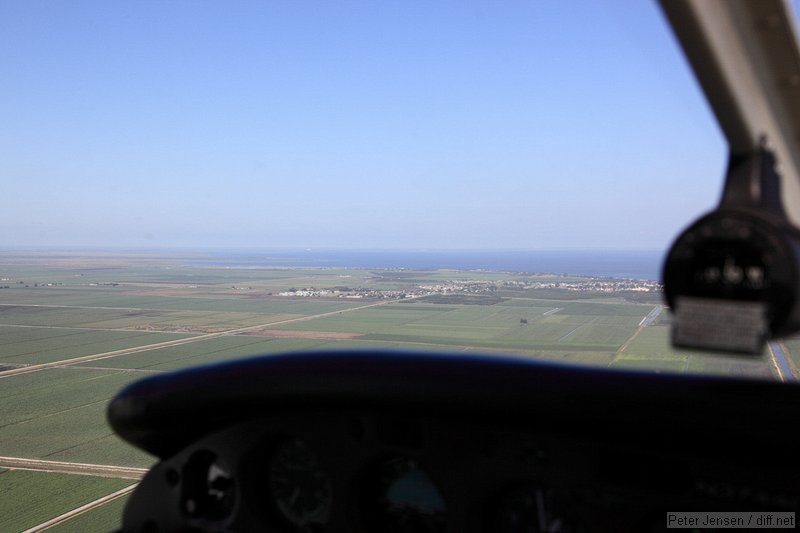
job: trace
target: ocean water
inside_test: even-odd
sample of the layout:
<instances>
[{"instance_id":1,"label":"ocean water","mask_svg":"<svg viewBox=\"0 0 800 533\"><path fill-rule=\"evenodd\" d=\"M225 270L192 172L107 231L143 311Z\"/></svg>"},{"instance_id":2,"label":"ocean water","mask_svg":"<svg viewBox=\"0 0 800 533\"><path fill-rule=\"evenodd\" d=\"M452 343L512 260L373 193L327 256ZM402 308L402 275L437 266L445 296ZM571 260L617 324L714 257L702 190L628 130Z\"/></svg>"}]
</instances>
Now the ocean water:
<instances>
[{"instance_id":1,"label":"ocean water","mask_svg":"<svg viewBox=\"0 0 800 533\"><path fill-rule=\"evenodd\" d=\"M664 255L662 251L466 251L391 250L282 250L278 251L224 251L214 252L191 262L197 265L316 267L436 269L481 270L548 273L638 279L659 280Z\"/></svg>"}]
</instances>

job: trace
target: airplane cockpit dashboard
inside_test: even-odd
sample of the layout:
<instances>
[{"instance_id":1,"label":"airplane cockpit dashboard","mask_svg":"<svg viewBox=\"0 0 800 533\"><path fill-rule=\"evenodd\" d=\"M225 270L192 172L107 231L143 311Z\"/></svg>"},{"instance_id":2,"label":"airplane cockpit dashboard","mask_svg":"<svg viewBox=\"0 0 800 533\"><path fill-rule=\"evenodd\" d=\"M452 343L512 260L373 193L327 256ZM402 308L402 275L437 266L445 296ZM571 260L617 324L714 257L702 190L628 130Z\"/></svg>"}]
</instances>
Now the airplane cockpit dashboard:
<instances>
[{"instance_id":1,"label":"airplane cockpit dashboard","mask_svg":"<svg viewBox=\"0 0 800 533\"><path fill-rule=\"evenodd\" d=\"M124 531L242 531L463 532L662 531L669 511L729 511L794 512L798 506L800 471L796 458L800 437L793 429L800 404L800 388L759 381L594 370L511 358L381 352L326 352L256 358L151 378L130 386L110 404L110 421L120 436L161 458L133 494L124 513Z\"/></svg>"}]
</instances>

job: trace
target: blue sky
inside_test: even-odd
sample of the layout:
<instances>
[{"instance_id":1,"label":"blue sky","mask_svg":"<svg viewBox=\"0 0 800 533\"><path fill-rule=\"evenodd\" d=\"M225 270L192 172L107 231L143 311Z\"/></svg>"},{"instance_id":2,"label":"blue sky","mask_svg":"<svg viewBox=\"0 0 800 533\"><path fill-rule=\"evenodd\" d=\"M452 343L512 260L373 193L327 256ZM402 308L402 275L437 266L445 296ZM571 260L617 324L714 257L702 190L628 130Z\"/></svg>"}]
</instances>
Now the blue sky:
<instances>
[{"instance_id":1,"label":"blue sky","mask_svg":"<svg viewBox=\"0 0 800 533\"><path fill-rule=\"evenodd\" d=\"M718 199L726 157L726 144L656 4L638 1L502 2L475 1L233 2L102 2L33 1L0 2L0 191L0 246L275 248L365 248L662 249L693 218L712 207Z\"/></svg>"}]
</instances>

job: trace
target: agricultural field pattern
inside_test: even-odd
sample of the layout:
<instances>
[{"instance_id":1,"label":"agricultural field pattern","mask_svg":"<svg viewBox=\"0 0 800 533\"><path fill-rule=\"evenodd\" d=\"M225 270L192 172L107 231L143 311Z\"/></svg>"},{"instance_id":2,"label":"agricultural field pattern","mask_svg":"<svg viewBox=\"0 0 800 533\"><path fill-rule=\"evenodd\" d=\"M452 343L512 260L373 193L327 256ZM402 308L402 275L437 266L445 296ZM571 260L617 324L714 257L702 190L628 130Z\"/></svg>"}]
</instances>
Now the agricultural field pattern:
<instances>
[{"instance_id":1,"label":"agricultural field pattern","mask_svg":"<svg viewBox=\"0 0 800 533\"><path fill-rule=\"evenodd\" d=\"M8 252L0 254L0 477L0 531L109 531L118 528L125 499L155 459L116 438L104 419L107 403L119 389L140 378L181 368L256 355L308 350L389 348L538 358L604 367L756 377L788 381L800 378L800 341L788 339L777 344L785 360L778 363L771 345L759 358L676 350L668 344L670 312L664 308L657 283L551 274L483 271L283 267L203 262L191 254Z\"/></svg>"}]
</instances>

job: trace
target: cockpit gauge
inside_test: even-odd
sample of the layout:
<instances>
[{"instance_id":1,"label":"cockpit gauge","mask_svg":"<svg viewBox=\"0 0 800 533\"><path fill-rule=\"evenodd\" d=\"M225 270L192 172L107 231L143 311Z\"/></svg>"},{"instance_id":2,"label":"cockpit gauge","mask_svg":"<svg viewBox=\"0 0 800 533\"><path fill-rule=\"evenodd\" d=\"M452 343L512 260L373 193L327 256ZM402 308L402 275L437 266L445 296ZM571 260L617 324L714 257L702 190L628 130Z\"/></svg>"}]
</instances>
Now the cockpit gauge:
<instances>
[{"instance_id":1,"label":"cockpit gauge","mask_svg":"<svg viewBox=\"0 0 800 533\"><path fill-rule=\"evenodd\" d=\"M328 522L333 500L333 492L331 478L322 466L318 457L309 445L303 440L292 438L279 443L274 450L268 463L268 493L272 505L284 521L297 531L308 532L317 531Z\"/></svg>"},{"instance_id":2,"label":"cockpit gauge","mask_svg":"<svg viewBox=\"0 0 800 533\"><path fill-rule=\"evenodd\" d=\"M379 463L376 468L372 470L364 487L364 507L367 512L367 530L388 533L444 533L449 531L446 504L439 489L429 475L423 470L415 459L406 457L393 457Z\"/></svg>"}]
</instances>

